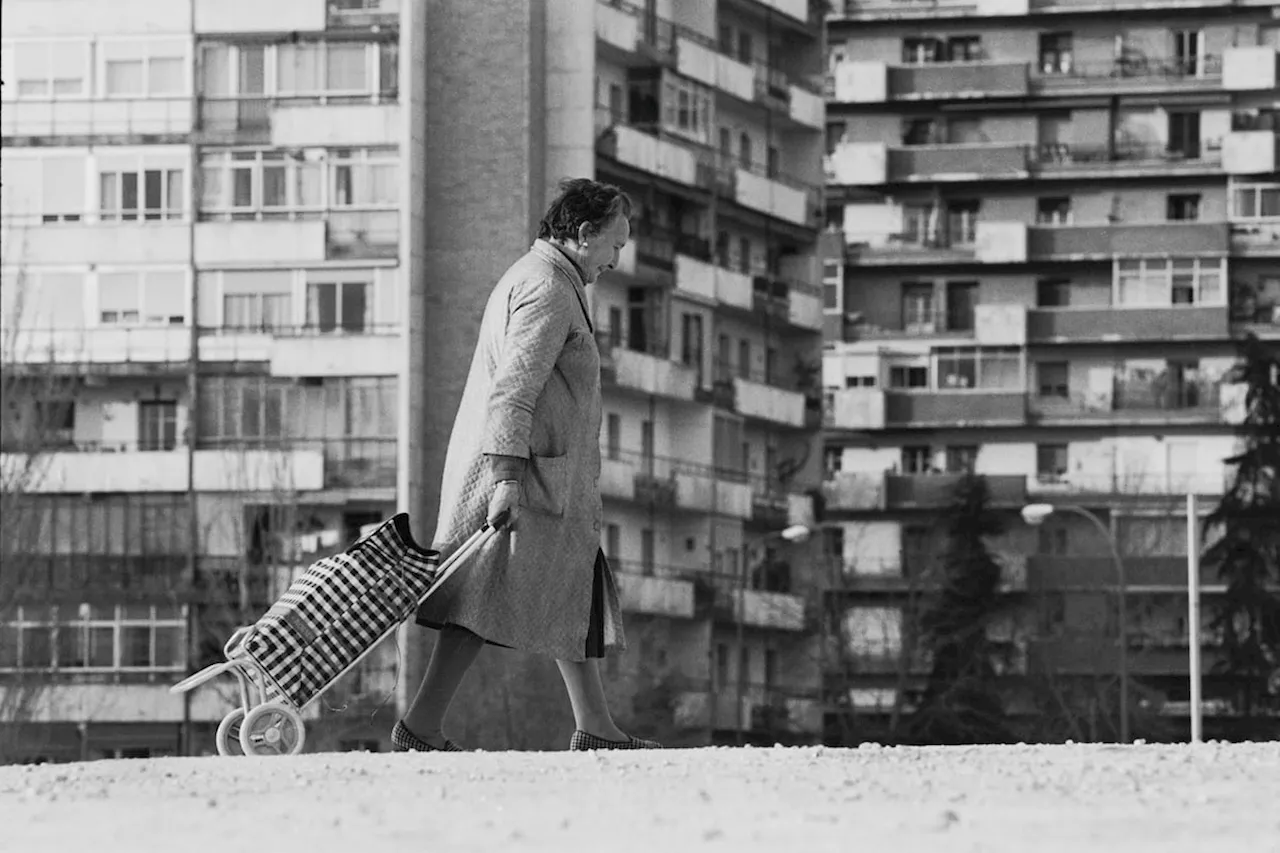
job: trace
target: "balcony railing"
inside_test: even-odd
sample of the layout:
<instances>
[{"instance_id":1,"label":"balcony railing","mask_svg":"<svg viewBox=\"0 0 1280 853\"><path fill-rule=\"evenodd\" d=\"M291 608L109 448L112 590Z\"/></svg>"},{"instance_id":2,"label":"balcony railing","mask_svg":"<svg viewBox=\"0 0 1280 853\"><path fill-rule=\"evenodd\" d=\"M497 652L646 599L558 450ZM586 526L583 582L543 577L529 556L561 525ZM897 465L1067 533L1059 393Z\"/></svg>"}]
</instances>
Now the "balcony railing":
<instances>
[{"instance_id":1,"label":"balcony railing","mask_svg":"<svg viewBox=\"0 0 1280 853\"><path fill-rule=\"evenodd\" d=\"M1094 421L1109 423L1219 423L1225 421L1221 386L1207 379L1163 387L1150 383L1115 382L1110 399L1101 393L1070 392L1067 396L1033 397L1031 406L1036 422L1084 423Z\"/></svg>"},{"instance_id":2,"label":"balcony railing","mask_svg":"<svg viewBox=\"0 0 1280 853\"><path fill-rule=\"evenodd\" d=\"M192 98L188 95L183 97L115 98L108 99L62 98L41 101L22 99L6 100L0 115L0 132L7 146L24 144L23 140L58 138L66 145L69 138L88 139L132 139L143 136L158 137L160 142L186 141L193 128Z\"/></svg>"},{"instance_id":3,"label":"balcony railing","mask_svg":"<svg viewBox=\"0 0 1280 853\"><path fill-rule=\"evenodd\" d=\"M197 131L203 135L216 136L245 137L244 141L270 138L272 112L282 107L392 104L398 102L398 90L389 89L385 91L354 94L324 94L300 96L231 95L227 96L200 95L198 99Z\"/></svg>"},{"instance_id":4,"label":"balcony railing","mask_svg":"<svg viewBox=\"0 0 1280 853\"><path fill-rule=\"evenodd\" d=\"M1190 153L1161 146L1136 143L1123 143L1115 146L1059 143L1043 143L1030 148L1030 156L1033 167L1042 173L1050 174L1060 172L1072 174L1080 172L1150 170L1189 172L1221 168L1222 160L1222 149L1205 147Z\"/></svg>"},{"instance_id":5,"label":"balcony railing","mask_svg":"<svg viewBox=\"0 0 1280 853\"><path fill-rule=\"evenodd\" d=\"M329 0L328 4L329 26L339 28L397 27L399 23L401 0Z\"/></svg>"},{"instance_id":6,"label":"balcony railing","mask_svg":"<svg viewBox=\"0 0 1280 853\"><path fill-rule=\"evenodd\" d=\"M1220 84L1222 72L1222 58L1218 55L1203 55L1198 57L1148 56L1134 53L1117 58L1098 62L1076 62L1071 54L1043 58L1035 67L1036 74L1035 81L1041 88L1049 89L1099 83L1123 85L1124 81L1151 82L1161 85L1173 82L1186 82L1203 81L1207 84Z\"/></svg>"},{"instance_id":7,"label":"balcony railing","mask_svg":"<svg viewBox=\"0 0 1280 853\"><path fill-rule=\"evenodd\" d=\"M1229 251L1230 239L1228 222L1169 221L1088 225L1036 226L1028 229L1027 257L1034 260L1089 258L1107 259L1119 255L1139 256L1154 255L1224 255Z\"/></svg>"},{"instance_id":8,"label":"balcony railing","mask_svg":"<svg viewBox=\"0 0 1280 853\"><path fill-rule=\"evenodd\" d=\"M47 368L78 366L97 371L136 372L153 371L159 368L180 368L191 360L191 328L185 324L151 326L114 325L68 328L6 328L0 331L0 350L5 368L18 365Z\"/></svg>"},{"instance_id":9,"label":"balcony railing","mask_svg":"<svg viewBox=\"0 0 1280 853\"><path fill-rule=\"evenodd\" d=\"M385 490L395 488L397 480L397 438L387 437L282 438L200 439L198 447L225 450L319 451L322 455L324 473L323 482L324 488L365 489Z\"/></svg>"},{"instance_id":10,"label":"balcony railing","mask_svg":"<svg viewBox=\"0 0 1280 853\"><path fill-rule=\"evenodd\" d=\"M1205 340L1224 339L1229 335L1228 308L1224 305L1179 305L1159 307L1104 306L1097 308L1034 309L1027 312L1027 340L1034 342L1048 342L1132 340L1164 341L1175 340Z\"/></svg>"},{"instance_id":11,"label":"balcony railing","mask_svg":"<svg viewBox=\"0 0 1280 853\"><path fill-rule=\"evenodd\" d=\"M886 504L889 509L914 508L938 508L950 504L954 489L965 475L958 473L932 473L928 474L888 474L885 481ZM991 503L997 506L1022 506L1026 504L1027 486L1027 477L1019 475L990 474L984 475L989 491Z\"/></svg>"},{"instance_id":12,"label":"balcony railing","mask_svg":"<svg viewBox=\"0 0 1280 853\"><path fill-rule=\"evenodd\" d=\"M1061 497L1077 500L1089 498L1104 500L1131 498L1171 497L1176 499L1190 493L1206 496L1221 495L1229 481L1228 472L1224 469L1212 470L1159 471L1144 473L1126 473L1118 471L1092 473L1070 472L1064 474L1046 473L1031 475L1028 479L1028 491L1039 498L1052 500Z\"/></svg>"}]
</instances>

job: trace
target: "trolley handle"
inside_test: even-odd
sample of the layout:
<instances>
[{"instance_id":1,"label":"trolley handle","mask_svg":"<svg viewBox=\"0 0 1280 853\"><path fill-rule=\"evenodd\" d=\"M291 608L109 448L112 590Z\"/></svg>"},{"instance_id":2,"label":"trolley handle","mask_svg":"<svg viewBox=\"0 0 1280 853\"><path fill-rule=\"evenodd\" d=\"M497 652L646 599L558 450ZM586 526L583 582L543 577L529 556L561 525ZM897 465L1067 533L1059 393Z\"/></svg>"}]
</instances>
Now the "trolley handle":
<instances>
[{"instance_id":1,"label":"trolley handle","mask_svg":"<svg viewBox=\"0 0 1280 853\"><path fill-rule=\"evenodd\" d=\"M487 521L484 527L487 529L501 530L507 525L510 515L510 510L504 510L491 520Z\"/></svg>"}]
</instances>

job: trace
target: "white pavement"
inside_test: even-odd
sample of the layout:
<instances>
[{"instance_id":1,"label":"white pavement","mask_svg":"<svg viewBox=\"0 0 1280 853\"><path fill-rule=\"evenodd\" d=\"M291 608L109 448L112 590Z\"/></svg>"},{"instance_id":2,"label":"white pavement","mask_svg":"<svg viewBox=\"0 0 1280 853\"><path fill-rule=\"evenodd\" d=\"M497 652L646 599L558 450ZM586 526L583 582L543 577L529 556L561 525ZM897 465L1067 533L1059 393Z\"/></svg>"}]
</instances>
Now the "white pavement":
<instances>
[{"instance_id":1,"label":"white pavement","mask_svg":"<svg viewBox=\"0 0 1280 853\"><path fill-rule=\"evenodd\" d=\"M346 851L557 851L677 853L685 850L909 853L945 851L1231 853L1280 853L1280 744L1122 747L1095 745L889 749L712 749L583 753L317 754L288 758L161 759L0 768L0 849L3 853L259 851L270 853Z\"/></svg>"}]
</instances>

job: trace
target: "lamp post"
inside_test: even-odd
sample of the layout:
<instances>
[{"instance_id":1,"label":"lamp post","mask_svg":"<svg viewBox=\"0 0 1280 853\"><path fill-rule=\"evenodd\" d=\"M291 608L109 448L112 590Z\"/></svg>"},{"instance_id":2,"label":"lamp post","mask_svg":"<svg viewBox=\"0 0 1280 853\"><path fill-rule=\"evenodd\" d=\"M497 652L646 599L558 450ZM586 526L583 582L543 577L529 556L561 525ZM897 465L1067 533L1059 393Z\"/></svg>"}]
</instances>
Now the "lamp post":
<instances>
[{"instance_id":1,"label":"lamp post","mask_svg":"<svg viewBox=\"0 0 1280 853\"><path fill-rule=\"evenodd\" d=\"M737 588L738 598L735 622L737 656L736 737L736 745L743 746L745 737L745 722L743 710L745 694L746 662L744 631L745 603L745 594L747 586L747 561L746 554L740 564ZM793 525L763 537L758 544L764 544L777 538L792 545L808 541L812 531L807 525Z\"/></svg>"},{"instance_id":2,"label":"lamp post","mask_svg":"<svg viewBox=\"0 0 1280 853\"><path fill-rule=\"evenodd\" d=\"M1056 512L1069 512L1086 518L1098 529L1109 547L1114 562L1118 587L1119 680L1120 684L1120 739L1124 744L1130 741L1129 701L1128 696L1129 679L1128 664L1127 610L1127 588L1125 567L1116 542L1107 526L1093 513L1079 506L1069 505L1032 504L1024 507L1021 512L1024 521L1030 526L1038 526Z\"/></svg>"}]
</instances>

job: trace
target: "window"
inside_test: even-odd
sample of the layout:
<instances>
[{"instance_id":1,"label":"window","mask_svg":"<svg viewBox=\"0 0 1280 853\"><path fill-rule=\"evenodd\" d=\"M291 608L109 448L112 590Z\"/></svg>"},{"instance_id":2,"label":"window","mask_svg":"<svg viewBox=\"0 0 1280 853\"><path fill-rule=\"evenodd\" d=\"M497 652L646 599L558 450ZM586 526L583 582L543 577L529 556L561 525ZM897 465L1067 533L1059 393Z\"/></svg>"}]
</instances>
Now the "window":
<instances>
[{"instance_id":1,"label":"window","mask_svg":"<svg viewBox=\"0 0 1280 853\"><path fill-rule=\"evenodd\" d=\"M1049 483L1060 482L1067 472L1068 468L1068 450L1066 444L1040 444L1036 446L1037 462L1037 477L1040 482Z\"/></svg>"},{"instance_id":2,"label":"window","mask_svg":"<svg viewBox=\"0 0 1280 853\"><path fill-rule=\"evenodd\" d=\"M825 260L823 264L823 303L824 311L841 313L843 307L843 263L839 261Z\"/></svg>"},{"instance_id":3,"label":"window","mask_svg":"<svg viewBox=\"0 0 1280 853\"><path fill-rule=\"evenodd\" d=\"M139 440L139 451L166 451L174 449L177 445L177 401L141 401L138 408L139 416L138 432Z\"/></svg>"},{"instance_id":4,"label":"window","mask_svg":"<svg viewBox=\"0 0 1280 853\"><path fill-rule=\"evenodd\" d=\"M902 44L902 63L908 65L955 62L971 62L985 58L981 45L981 37L977 35L959 35L944 38L929 36L904 38Z\"/></svg>"},{"instance_id":5,"label":"window","mask_svg":"<svg viewBox=\"0 0 1280 853\"><path fill-rule=\"evenodd\" d=\"M933 302L934 290L932 283L908 282L902 284L902 311L904 331L916 333L933 333L935 320Z\"/></svg>"},{"instance_id":6,"label":"window","mask_svg":"<svg viewBox=\"0 0 1280 853\"><path fill-rule=\"evenodd\" d=\"M6 47L5 51L11 51L17 99L44 99L77 98L86 96L86 84L90 47L87 42L55 41L51 42L19 42Z\"/></svg>"},{"instance_id":7,"label":"window","mask_svg":"<svg viewBox=\"0 0 1280 853\"><path fill-rule=\"evenodd\" d=\"M936 209L927 205L904 204L903 209L903 239L907 244L929 246L936 245L938 236L938 226L936 220Z\"/></svg>"},{"instance_id":8,"label":"window","mask_svg":"<svg viewBox=\"0 0 1280 853\"><path fill-rule=\"evenodd\" d=\"M642 528L640 532L641 550L641 561L642 569L646 575L652 575L655 567L655 538L653 529L647 528Z\"/></svg>"},{"instance_id":9,"label":"window","mask_svg":"<svg viewBox=\"0 0 1280 853\"><path fill-rule=\"evenodd\" d=\"M139 98L182 95L188 91L187 76L187 46L184 42L167 39L118 41L113 39L100 42L97 49L101 57L103 97Z\"/></svg>"},{"instance_id":10,"label":"window","mask_svg":"<svg viewBox=\"0 0 1280 853\"><path fill-rule=\"evenodd\" d=\"M303 381L266 377L211 377L201 384L197 433L201 441L216 444L220 442L271 441L286 437L303 439L354 436L366 438L395 437L397 399L395 378L329 378Z\"/></svg>"},{"instance_id":11,"label":"window","mask_svg":"<svg viewBox=\"0 0 1280 853\"><path fill-rule=\"evenodd\" d=\"M180 325L186 322L187 301L185 273L180 271L149 271L145 272L115 272L99 274L99 321L105 325L145 324L150 325Z\"/></svg>"},{"instance_id":12,"label":"window","mask_svg":"<svg viewBox=\"0 0 1280 853\"><path fill-rule=\"evenodd\" d=\"M292 325L292 296L293 280L291 272L272 270L268 271L229 271L202 275L202 292L221 290L223 311L221 325L222 329L244 331L281 331ZM203 276L207 276L211 279L205 283ZM221 281L214 281L214 275Z\"/></svg>"},{"instance_id":13,"label":"window","mask_svg":"<svg viewBox=\"0 0 1280 853\"><path fill-rule=\"evenodd\" d=\"M845 388L874 388L877 383L876 377L871 375L863 376L847 376L845 379Z\"/></svg>"},{"instance_id":14,"label":"window","mask_svg":"<svg viewBox=\"0 0 1280 853\"><path fill-rule=\"evenodd\" d=\"M1070 303L1071 284L1068 280L1058 279L1042 279L1037 282L1037 308L1055 308L1068 307Z\"/></svg>"},{"instance_id":15,"label":"window","mask_svg":"<svg viewBox=\"0 0 1280 853\"><path fill-rule=\"evenodd\" d=\"M1170 221L1194 221L1199 219L1201 197L1200 194L1170 194L1167 198L1167 209L1166 218Z\"/></svg>"},{"instance_id":16,"label":"window","mask_svg":"<svg viewBox=\"0 0 1280 853\"><path fill-rule=\"evenodd\" d=\"M621 440L621 417L616 413L608 413L606 420L606 447L607 459L616 460L620 458Z\"/></svg>"},{"instance_id":17,"label":"window","mask_svg":"<svg viewBox=\"0 0 1280 853\"><path fill-rule=\"evenodd\" d=\"M307 289L306 324L309 330L325 333L340 331L351 333L362 333L370 330L371 305L368 300L369 283L362 281L340 282L308 282Z\"/></svg>"},{"instance_id":18,"label":"window","mask_svg":"<svg viewBox=\"0 0 1280 853\"><path fill-rule=\"evenodd\" d=\"M958 200L947 203L947 215L948 237L952 245L956 246L973 244L976 238L976 225L980 209L980 202L976 200Z\"/></svg>"},{"instance_id":19,"label":"window","mask_svg":"<svg viewBox=\"0 0 1280 853\"><path fill-rule=\"evenodd\" d=\"M828 475L837 473L843 470L843 452L841 448L828 447L824 449L824 469ZM843 533L843 528L833 528L839 530Z\"/></svg>"},{"instance_id":20,"label":"window","mask_svg":"<svg viewBox=\"0 0 1280 853\"><path fill-rule=\"evenodd\" d=\"M902 141L905 146L930 145L945 142L945 131L944 126L939 120L932 118L910 118L905 121L902 130Z\"/></svg>"},{"instance_id":21,"label":"window","mask_svg":"<svg viewBox=\"0 0 1280 853\"><path fill-rule=\"evenodd\" d=\"M1170 110L1168 114L1168 140L1167 149L1170 154L1191 159L1199 158L1201 149L1201 117L1198 111L1176 111Z\"/></svg>"},{"instance_id":22,"label":"window","mask_svg":"<svg viewBox=\"0 0 1280 853\"><path fill-rule=\"evenodd\" d=\"M925 389L929 387L929 368L924 365L892 365L889 370L889 387L893 389Z\"/></svg>"},{"instance_id":23,"label":"window","mask_svg":"<svg viewBox=\"0 0 1280 853\"><path fill-rule=\"evenodd\" d=\"M1037 366L1038 390L1038 396L1042 398L1056 398L1067 399L1069 395L1069 368L1067 362L1040 362Z\"/></svg>"},{"instance_id":24,"label":"window","mask_svg":"<svg viewBox=\"0 0 1280 853\"><path fill-rule=\"evenodd\" d=\"M1233 186L1231 192L1231 208L1230 215L1232 220L1280 219L1280 183L1274 184L1249 184Z\"/></svg>"},{"instance_id":25,"label":"window","mask_svg":"<svg viewBox=\"0 0 1280 853\"><path fill-rule=\"evenodd\" d=\"M39 201L43 223L81 221L87 207L86 200L84 171L81 161L67 158L48 157L41 160L41 183L42 197Z\"/></svg>"},{"instance_id":26,"label":"window","mask_svg":"<svg viewBox=\"0 0 1280 853\"><path fill-rule=\"evenodd\" d=\"M948 446L945 451L946 467L946 473L963 473L975 470L978 453L978 448L974 446Z\"/></svg>"},{"instance_id":27,"label":"window","mask_svg":"<svg viewBox=\"0 0 1280 853\"><path fill-rule=\"evenodd\" d=\"M100 215L103 221L168 220L182 218L184 211L184 172L179 169L155 169L136 171L106 171L99 175L100 201Z\"/></svg>"},{"instance_id":28,"label":"window","mask_svg":"<svg viewBox=\"0 0 1280 853\"><path fill-rule=\"evenodd\" d=\"M1044 225L1070 225L1072 221L1072 206L1070 197L1042 197L1037 200L1037 224Z\"/></svg>"},{"instance_id":29,"label":"window","mask_svg":"<svg viewBox=\"0 0 1280 853\"><path fill-rule=\"evenodd\" d=\"M1199 30L1171 30L1172 51L1176 65L1175 70L1177 74L1189 76L1201 76L1204 71L1203 61L1204 57L1204 32Z\"/></svg>"},{"instance_id":30,"label":"window","mask_svg":"<svg viewBox=\"0 0 1280 853\"><path fill-rule=\"evenodd\" d=\"M753 265L752 252L752 247L750 239L746 237L740 237L738 241L738 250L739 272L746 274L751 274Z\"/></svg>"},{"instance_id":31,"label":"window","mask_svg":"<svg viewBox=\"0 0 1280 853\"><path fill-rule=\"evenodd\" d=\"M0 669L122 670L176 672L186 667L185 639L187 626L181 607L170 605L127 605L121 606L80 604L76 605L24 605L14 608L5 624L0 624L0 649Z\"/></svg>"},{"instance_id":32,"label":"window","mask_svg":"<svg viewBox=\"0 0 1280 853\"><path fill-rule=\"evenodd\" d=\"M606 555L614 559L620 559L621 555L621 529L619 525L614 523L609 523L605 525L605 545Z\"/></svg>"},{"instance_id":33,"label":"window","mask_svg":"<svg viewBox=\"0 0 1280 853\"><path fill-rule=\"evenodd\" d=\"M751 34L745 31L738 31L738 38L737 55L740 62L750 65L754 63L754 48Z\"/></svg>"},{"instance_id":34,"label":"window","mask_svg":"<svg viewBox=\"0 0 1280 853\"><path fill-rule=\"evenodd\" d=\"M610 306L608 310L609 322L607 330L609 345L613 347L621 347L624 337L624 331L623 310L618 306Z\"/></svg>"},{"instance_id":35,"label":"window","mask_svg":"<svg viewBox=\"0 0 1280 853\"><path fill-rule=\"evenodd\" d=\"M1015 390L1024 388L1021 377L1021 350L1017 347L940 347L935 350L936 372L939 390L951 390L977 388L991 390Z\"/></svg>"},{"instance_id":36,"label":"window","mask_svg":"<svg viewBox=\"0 0 1280 853\"><path fill-rule=\"evenodd\" d=\"M202 211L215 219L261 219L288 218L302 212L319 213L331 208L382 209L393 208L398 197L396 176L398 171L395 151L381 149L338 149L318 154L277 151L240 151L209 153L202 158Z\"/></svg>"},{"instance_id":37,"label":"window","mask_svg":"<svg viewBox=\"0 0 1280 853\"><path fill-rule=\"evenodd\" d=\"M952 331L972 331L975 326L975 304L977 300L978 282L953 281L946 284L947 314L947 330Z\"/></svg>"},{"instance_id":38,"label":"window","mask_svg":"<svg viewBox=\"0 0 1280 853\"><path fill-rule=\"evenodd\" d=\"M739 139L739 165L745 170L750 170L753 164L752 139L746 132L740 132Z\"/></svg>"},{"instance_id":39,"label":"window","mask_svg":"<svg viewBox=\"0 0 1280 853\"><path fill-rule=\"evenodd\" d=\"M713 96L710 88L687 78L664 74L662 86L662 125L664 130L689 138L704 144L710 144Z\"/></svg>"},{"instance_id":40,"label":"window","mask_svg":"<svg viewBox=\"0 0 1280 853\"><path fill-rule=\"evenodd\" d=\"M1073 37L1071 33L1056 32L1058 33L1042 33L1039 37L1039 63L1040 73L1044 75L1066 75L1071 73L1073 65Z\"/></svg>"},{"instance_id":41,"label":"window","mask_svg":"<svg viewBox=\"0 0 1280 853\"><path fill-rule=\"evenodd\" d=\"M1122 259L1115 262L1113 278L1115 291L1114 303L1121 306L1147 306L1164 307L1178 304L1225 305L1224 271L1225 261L1221 259L1197 258L1149 258L1145 259Z\"/></svg>"},{"instance_id":42,"label":"window","mask_svg":"<svg viewBox=\"0 0 1280 853\"><path fill-rule=\"evenodd\" d=\"M738 346L738 376L745 379L750 378L752 370L751 357L751 344L749 340L741 339Z\"/></svg>"},{"instance_id":43,"label":"window","mask_svg":"<svg viewBox=\"0 0 1280 853\"><path fill-rule=\"evenodd\" d=\"M930 446L904 446L901 450L901 466L904 474L920 474L929 473L933 471L932 458L932 452Z\"/></svg>"},{"instance_id":44,"label":"window","mask_svg":"<svg viewBox=\"0 0 1280 853\"><path fill-rule=\"evenodd\" d=\"M826 145L825 152L828 154L833 154L838 146L845 140L846 126L845 122L828 122L826 126Z\"/></svg>"}]
</instances>

